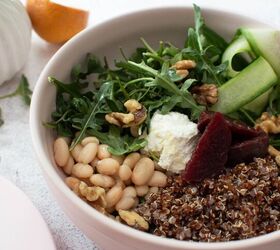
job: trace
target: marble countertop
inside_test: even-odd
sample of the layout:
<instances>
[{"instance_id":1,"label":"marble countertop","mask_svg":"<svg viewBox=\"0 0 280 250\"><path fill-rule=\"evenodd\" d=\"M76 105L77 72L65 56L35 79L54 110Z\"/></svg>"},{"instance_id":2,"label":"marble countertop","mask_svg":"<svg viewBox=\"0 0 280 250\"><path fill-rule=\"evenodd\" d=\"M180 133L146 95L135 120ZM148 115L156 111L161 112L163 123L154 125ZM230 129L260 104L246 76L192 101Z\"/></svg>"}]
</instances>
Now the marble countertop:
<instances>
[{"instance_id":1,"label":"marble countertop","mask_svg":"<svg viewBox=\"0 0 280 250\"><path fill-rule=\"evenodd\" d=\"M98 249L93 242L86 237L67 217L57 204L49 190L43 177L38 163L32 147L29 126L29 108L25 106L19 97L1 100L0 104L5 122L0 129L0 174L10 180L28 195L40 212L47 223L54 238L57 248L63 250L70 249L87 250ZM198 1L178 0L171 1L157 0L144 0L140 1L132 0L93 0L88 2L91 15L89 26L96 24L112 17L132 10L154 6L172 5L176 4L183 5L188 5L194 2L201 6L211 6L217 8L222 7L248 16L255 17L263 21L280 27L280 1L268 0L243 1L237 0L214 0L208 1L202 0ZM23 72L28 77L32 90L41 71L53 54L58 50L60 46L48 44L42 40L35 34L32 35L32 46L28 60L22 71L17 74L14 78L0 87L0 95L7 93L15 89Z\"/></svg>"}]
</instances>

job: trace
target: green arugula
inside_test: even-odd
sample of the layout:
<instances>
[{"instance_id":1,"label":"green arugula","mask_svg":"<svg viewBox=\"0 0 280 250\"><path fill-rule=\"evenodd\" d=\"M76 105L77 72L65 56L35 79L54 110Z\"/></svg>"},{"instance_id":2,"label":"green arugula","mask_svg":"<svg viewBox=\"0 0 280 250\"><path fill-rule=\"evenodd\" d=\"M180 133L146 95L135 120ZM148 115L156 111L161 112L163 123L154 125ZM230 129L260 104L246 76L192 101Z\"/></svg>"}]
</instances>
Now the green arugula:
<instances>
[{"instance_id":1,"label":"green arugula","mask_svg":"<svg viewBox=\"0 0 280 250\"><path fill-rule=\"evenodd\" d=\"M2 115L2 109L0 107L0 128L4 123L4 121Z\"/></svg>"},{"instance_id":2,"label":"green arugula","mask_svg":"<svg viewBox=\"0 0 280 250\"><path fill-rule=\"evenodd\" d=\"M29 87L29 83L25 75L22 75L18 86L15 91L14 91L11 93L1 96L0 95L0 100L17 96L20 96L25 104L29 106L31 102L31 98L32 92ZM4 120L2 116L2 111L0 108L0 127L4 124Z\"/></svg>"},{"instance_id":3,"label":"green arugula","mask_svg":"<svg viewBox=\"0 0 280 250\"><path fill-rule=\"evenodd\" d=\"M29 84L27 79L24 74L23 76L22 74L19 85L18 86L14 92L1 96L0 95L0 99L4 99L16 96L21 96L21 97L25 104L29 106L31 102L31 98L32 92L29 87Z\"/></svg>"},{"instance_id":4,"label":"green arugula","mask_svg":"<svg viewBox=\"0 0 280 250\"><path fill-rule=\"evenodd\" d=\"M226 68L226 64L221 64L221 56L227 44L219 35L206 26L199 9L195 4L194 8L195 16L195 27L188 30L188 36L184 48L178 48L169 42L160 41L158 48L153 48L147 41L142 38L143 47L137 48L129 58L121 48L122 60L116 61L114 69L109 67L105 57L103 63L92 54L88 54L84 62L77 65L72 69L69 83L62 82L50 76L48 81L57 88L56 109L52 114L52 121L44 125L57 130L58 135L72 138L71 150L86 136L91 135L96 136L101 142L109 145L109 151L115 155L121 155L141 149L147 144L145 138L133 138L128 128L122 128L109 124L105 119L105 115L112 112L127 113L123 104L130 99L137 99L147 109L147 118L141 126L141 131L148 131L151 118L156 111L165 114L171 111L175 111L189 115L192 121L196 121L205 107L197 104L190 91L193 86L197 84L215 82L218 86L224 82L223 72ZM171 67L178 61L191 58L197 62L197 67L191 71L186 79L176 74L176 70Z\"/></svg>"}]
</instances>

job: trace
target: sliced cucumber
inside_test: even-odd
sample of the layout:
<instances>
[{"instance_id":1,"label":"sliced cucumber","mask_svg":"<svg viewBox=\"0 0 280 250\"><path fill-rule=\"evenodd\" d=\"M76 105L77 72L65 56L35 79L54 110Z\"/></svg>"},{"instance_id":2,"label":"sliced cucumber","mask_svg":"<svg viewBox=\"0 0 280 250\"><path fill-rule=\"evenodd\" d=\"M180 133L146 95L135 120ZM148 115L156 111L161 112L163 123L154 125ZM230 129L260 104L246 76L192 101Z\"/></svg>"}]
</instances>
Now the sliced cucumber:
<instances>
[{"instance_id":1,"label":"sliced cucumber","mask_svg":"<svg viewBox=\"0 0 280 250\"><path fill-rule=\"evenodd\" d=\"M245 105L249 103L264 93L269 89L277 82L278 78L272 67L270 65L263 57L259 57L243 70L233 78L228 81L224 84L218 89L219 97L218 102L211 107L211 110L220 112L225 114L234 112Z\"/></svg>"},{"instance_id":2,"label":"sliced cucumber","mask_svg":"<svg viewBox=\"0 0 280 250\"><path fill-rule=\"evenodd\" d=\"M256 116L260 116L261 114L264 110L268 103L270 93L272 92L272 88L270 88L270 89L255 99L251 102L245 105L244 108L245 109L250 111L256 115Z\"/></svg>"},{"instance_id":3,"label":"sliced cucumber","mask_svg":"<svg viewBox=\"0 0 280 250\"><path fill-rule=\"evenodd\" d=\"M233 77L237 75L240 72L233 69L232 64L233 57L239 53L246 52L250 53L252 50L246 38L242 35L241 35L231 42L231 43L227 48L224 53L222 57L222 62L224 62L228 61L228 65L227 74L229 77Z\"/></svg>"},{"instance_id":4,"label":"sliced cucumber","mask_svg":"<svg viewBox=\"0 0 280 250\"><path fill-rule=\"evenodd\" d=\"M280 32L279 30L269 29L259 29L241 28L240 31L241 32L243 36L245 36L251 47L254 52L257 56L261 56L267 60L279 77L280 77Z\"/></svg>"}]
</instances>

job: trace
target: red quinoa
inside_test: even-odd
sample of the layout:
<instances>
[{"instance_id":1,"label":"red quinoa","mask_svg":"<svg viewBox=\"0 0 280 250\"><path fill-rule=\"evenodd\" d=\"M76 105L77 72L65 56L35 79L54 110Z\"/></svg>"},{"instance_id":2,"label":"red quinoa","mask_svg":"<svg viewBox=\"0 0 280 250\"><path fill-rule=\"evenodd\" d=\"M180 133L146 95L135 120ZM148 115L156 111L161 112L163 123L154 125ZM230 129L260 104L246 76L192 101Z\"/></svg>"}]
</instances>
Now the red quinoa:
<instances>
[{"instance_id":1,"label":"red quinoa","mask_svg":"<svg viewBox=\"0 0 280 250\"><path fill-rule=\"evenodd\" d=\"M156 235L183 240L204 241L208 242L217 241L225 241L243 239L265 234L273 231L280 230L280 181L279 168L273 159L269 157L265 159L258 158L248 165L240 164L233 169L227 170L216 178L206 179L199 183L183 185L180 176L172 176L168 178L168 183L166 187L159 190L158 193L151 194L144 203L140 204L136 210L141 215L150 223L150 232Z\"/></svg>"}]
</instances>

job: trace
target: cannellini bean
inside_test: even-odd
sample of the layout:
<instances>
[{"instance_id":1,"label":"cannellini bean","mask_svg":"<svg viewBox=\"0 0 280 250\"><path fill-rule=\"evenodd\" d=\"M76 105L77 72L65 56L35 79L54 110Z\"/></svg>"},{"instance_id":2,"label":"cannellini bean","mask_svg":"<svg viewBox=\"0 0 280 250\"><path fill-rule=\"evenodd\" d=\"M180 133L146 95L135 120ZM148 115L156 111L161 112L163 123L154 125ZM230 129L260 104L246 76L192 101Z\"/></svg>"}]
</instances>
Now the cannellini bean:
<instances>
[{"instance_id":1,"label":"cannellini bean","mask_svg":"<svg viewBox=\"0 0 280 250\"><path fill-rule=\"evenodd\" d=\"M54 158L57 165L61 167L66 165L69 157L70 156L69 149L68 145L64 138L60 137L61 138L57 138L54 142Z\"/></svg>"},{"instance_id":2,"label":"cannellini bean","mask_svg":"<svg viewBox=\"0 0 280 250\"><path fill-rule=\"evenodd\" d=\"M154 171L153 175L152 176L148 182L149 187L150 186L157 187L165 187L167 183L167 176L163 173L159 171Z\"/></svg>"},{"instance_id":3,"label":"cannellini bean","mask_svg":"<svg viewBox=\"0 0 280 250\"><path fill-rule=\"evenodd\" d=\"M90 181L93 185L105 188L109 188L115 185L115 181L112 177L100 174L95 174L90 177Z\"/></svg>"},{"instance_id":4,"label":"cannellini bean","mask_svg":"<svg viewBox=\"0 0 280 250\"><path fill-rule=\"evenodd\" d=\"M71 154L75 161L78 162L78 158L80 154L80 153L83 148L81 144L77 144L73 149L71 152Z\"/></svg>"},{"instance_id":5,"label":"cannellini bean","mask_svg":"<svg viewBox=\"0 0 280 250\"><path fill-rule=\"evenodd\" d=\"M99 161L100 161L97 157L89 164L95 169L96 168Z\"/></svg>"},{"instance_id":6,"label":"cannellini bean","mask_svg":"<svg viewBox=\"0 0 280 250\"><path fill-rule=\"evenodd\" d=\"M98 145L99 144L99 140L95 137L91 136L93 137L86 137L81 141L81 145L84 146L85 146L89 143L96 143Z\"/></svg>"},{"instance_id":7,"label":"cannellini bean","mask_svg":"<svg viewBox=\"0 0 280 250\"><path fill-rule=\"evenodd\" d=\"M126 181L130 179L132 174L132 172L131 168L127 165L124 164L120 166L119 171L119 176L121 180Z\"/></svg>"},{"instance_id":8,"label":"cannellini bean","mask_svg":"<svg viewBox=\"0 0 280 250\"><path fill-rule=\"evenodd\" d=\"M123 191L123 196L134 197L134 199L137 195L135 188L132 186L127 186Z\"/></svg>"},{"instance_id":9,"label":"cannellini bean","mask_svg":"<svg viewBox=\"0 0 280 250\"><path fill-rule=\"evenodd\" d=\"M116 210L120 210L120 209L124 210L128 210L134 206L135 202L135 198L128 196L123 196L116 205L116 207L115 205Z\"/></svg>"},{"instance_id":10,"label":"cannellini bean","mask_svg":"<svg viewBox=\"0 0 280 250\"><path fill-rule=\"evenodd\" d=\"M123 165L127 165L128 166L132 169L133 169L135 165L139 160L141 157L142 156L138 153L134 152L135 153L131 153L128 155L127 156L124 160L123 163Z\"/></svg>"},{"instance_id":11,"label":"cannellini bean","mask_svg":"<svg viewBox=\"0 0 280 250\"><path fill-rule=\"evenodd\" d=\"M89 178L93 173L93 169L90 165L81 163L77 163L73 166L72 173L73 175L79 178Z\"/></svg>"},{"instance_id":12,"label":"cannellini bean","mask_svg":"<svg viewBox=\"0 0 280 250\"><path fill-rule=\"evenodd\" d=\"M109 175L113 175L118 172L120 166L118 162L118 161L115 160L111 158L107 158L100 160L97 164L97 170L100 174Z\"/></svg>"},{"instance_id":13,"label":"cannellini bean","mask_svg":"<svg viewBox=\"0 0 280 250\"><path fill-rule=\"evenodd\" d=\"M141 186L135 186L136 191L137 195L141 197L146 195L149 191L149 189L148 185L143 185Z\"/></svg>"},{"instance_id":14,"label":"cannellini bean","mask_svg":"<svg viewBox=\"0 0 280 250\"><path fill-rule=\"evenodd\" d=\"M100 144L102 145L99 145L97 155L99 159L103 159L112 157L111 156L111 154L108 150L108 145L104 144Z\"/></svg>"},{"instance_id":15,"label":"cannellini bean","mask_svg":"<svg viewBox=\"0 0 280 250\"><path fill-rule=\"evenodd\" d=\"M116 182L115 186L120 186L123 190L126 186L125 183L120 179L119 178L115 178L115 184Z\"/></svg>"},{"instance_id":16,"label":"cannellini bean","mask_svg":"<svg viewBox=\"0 0 280 250\"><path fill-rule=\"evenodd\" d=\"M80 182L80 180L74 177L66 177L65 180L65 184L66 182L67 186L73 190L75 186L79 184Z\"/></svg>"},{"instance_id":17,"label":"cannellini bean","mask_svg":"<svg viewBox=\"0 0 280 250\"><path fill-rule=\"evenodd\" d=\"M154 163L150 158L146 157L142 158L136 163L136 164L133 170L132 175L132 179L131 177L132 182L136 185L145 185L149 180L152 176L154 172Z\"/></svg>"},{"instance_id":18,"label":"cannellini bean","mask_svg":"<svg viewBox=\"0 0 280 250\"><path fill-rule=\"evenodd\" d=\"M71 175L73 167L75 163L74 162L74 158L73 160L72 156L69 156L68 160L66 164L63 168L64 172L69 175Z\"/></svg>"},{"instance_id":19,"label":"cannellini bean","mask_svg":"<svg viewBox=\"0 0 280 250\"><path fill-rule=\"evenodd\" d=\"M110 157L118 161L120 165L123 163L125 157L124 156L120 156L112 155L112 157Z\"/></svg>"},{"instance_id":20,"label":"cannellini bean","mask_svg":"<svg viewBox=\"0 0 280 250\"><path fill-rule=\"evenodd\" d=\"M106 194L105 198L107 203L107 207L109 208L115 206L121 198L122 196L123 191L121 187L116 185L112 187Z\"/></svg>"},{"instance_id":21,"label":"cannellini bean","mask_svg":"<svg viewBox=\"0 0 280 250\"><path fill-rule=\"evenodd\" d=\"M90 163L96 156L98 148L98 145L95 143L90 142L83 147L78 156L78 162L86 164Z\"/></svg>"},{"instance_id":22,"label":"cannellini bean","mask_svg":"<svg viewBox=\"0 0 280 250\"><path fill-rule=\"evenodd\" d=\"M157 193L159 189L158 187L151 187L149 191L151 193Z\"/></svg>"}]
</instances>

